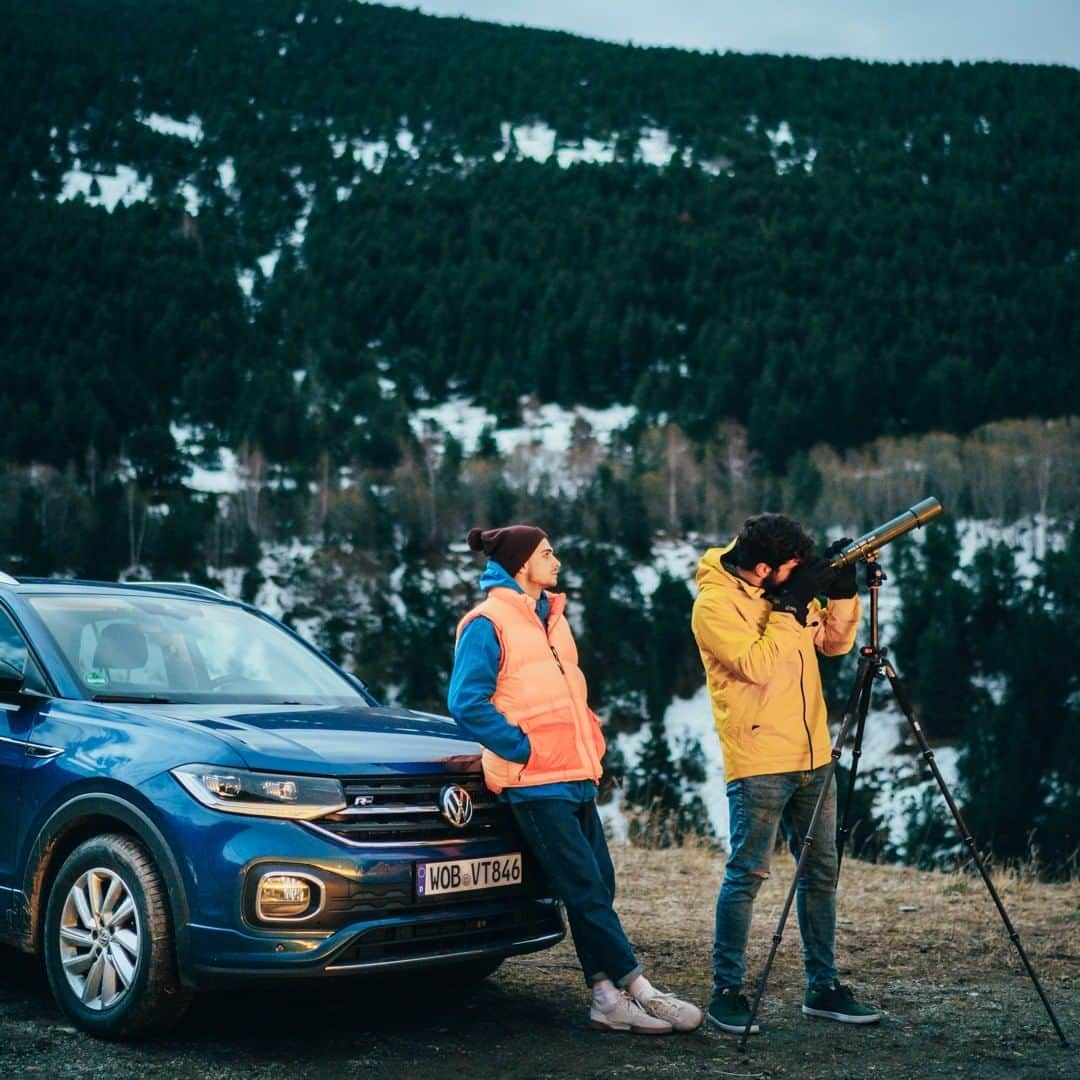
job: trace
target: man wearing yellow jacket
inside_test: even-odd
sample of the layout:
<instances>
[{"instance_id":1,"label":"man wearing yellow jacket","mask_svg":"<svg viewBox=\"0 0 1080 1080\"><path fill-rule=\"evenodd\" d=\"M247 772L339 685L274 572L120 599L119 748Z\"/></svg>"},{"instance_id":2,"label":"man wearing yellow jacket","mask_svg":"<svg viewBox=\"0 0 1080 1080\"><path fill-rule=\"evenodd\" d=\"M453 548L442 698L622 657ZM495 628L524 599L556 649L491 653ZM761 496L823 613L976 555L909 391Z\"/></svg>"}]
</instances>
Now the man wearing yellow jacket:
<instances>
[{"instance_id":1,"label":"man wearing yellow jacket","mask_svg":"<svg viewBox=\"0 0 1080 1080\"><path fill-rule=\"evenodd\" d=\"M598 719L588 706L586 681L577 663L577 647L564 613L566 596L546 591L557 585L560 564L545 533L532 525L516 525L468 533L469 546L490 559L480 581L488 597L464 616L459 625L448 703L454 721L485 747L482 757L486 785L509 805L525 841L566 910L579 960L592 995L589 1025L607 1031L659 1034L697 1029L704 1017L696 1006L654 988L642 972L613 907L616 879L595 802L605 746Z\"/></svg>"},{"instance_id":2,"label":"man wearing yellow jacket","mask_svg":"<svg viewBox=\"0 0 1080 1080\"><path fill-rule=\"evenodd\" d=\"M853 564L835 572L828 559L848 541L840 540L820 558L814 558L814 542L797 523L782 514L761 514L748 519L737 537L727 547L709 549L699 563L692 626L704 666L715 722L722 746L729 805L731 850L717 903L713 959L714 992L706 1015L710 1023L726 1031L742 1033L749 1019L749 1006L741 990L753 901L768 872L779 827L796 857L828 771L831 745L817 655L843 655L853 647L860 615ZM829 788L796 895L807 987L802 1012L809 1016L860 1024L878 1021L881 1013L856 1001L850 989L838 982L835 960L836 800L835 779Z\"/></svg>"}]
</instances>

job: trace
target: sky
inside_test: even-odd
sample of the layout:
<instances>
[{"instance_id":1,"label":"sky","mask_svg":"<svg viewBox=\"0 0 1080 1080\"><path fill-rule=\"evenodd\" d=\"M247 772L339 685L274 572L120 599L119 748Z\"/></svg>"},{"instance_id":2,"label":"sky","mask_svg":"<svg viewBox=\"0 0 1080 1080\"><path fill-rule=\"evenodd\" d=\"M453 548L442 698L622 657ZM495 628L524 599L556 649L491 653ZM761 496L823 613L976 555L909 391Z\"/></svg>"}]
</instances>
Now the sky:
<instances>
[{"instance_id":1,"label":"sky","mask_svg":"<svg viewBox=\"0 0 1080 1080\"><path fill-rule=\"evenodd\" d=\"M432 15L463 15L474 19L568 31L584 36L622 43L675 46L700 50L852 57L884 61L957 60L994 60L1063 64L1080 68L1080 0L708 0L381 0L394 6L415 8Z\"/></svg>"}]
</instances>

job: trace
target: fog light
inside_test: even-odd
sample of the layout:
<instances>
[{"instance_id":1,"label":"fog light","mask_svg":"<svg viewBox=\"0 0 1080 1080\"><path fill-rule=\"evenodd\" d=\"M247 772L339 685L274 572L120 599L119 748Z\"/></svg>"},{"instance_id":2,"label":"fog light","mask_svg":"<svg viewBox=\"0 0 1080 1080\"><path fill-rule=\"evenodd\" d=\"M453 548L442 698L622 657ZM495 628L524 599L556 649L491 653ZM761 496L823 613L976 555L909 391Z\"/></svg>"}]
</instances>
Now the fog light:
<instances>
[{"instance_id":1,"label":"fog light","mask_svg":"<svg viewBox=\"0 0 1080 1080\"><path fill-rule=\"evenodd\" d=\"M266 875L260 880L256 903L257 916L261 919L287 919L307 917L315 912L321 896L321 888L316 881L294 874L273 873Z\"/></svg>"}]
</instances>

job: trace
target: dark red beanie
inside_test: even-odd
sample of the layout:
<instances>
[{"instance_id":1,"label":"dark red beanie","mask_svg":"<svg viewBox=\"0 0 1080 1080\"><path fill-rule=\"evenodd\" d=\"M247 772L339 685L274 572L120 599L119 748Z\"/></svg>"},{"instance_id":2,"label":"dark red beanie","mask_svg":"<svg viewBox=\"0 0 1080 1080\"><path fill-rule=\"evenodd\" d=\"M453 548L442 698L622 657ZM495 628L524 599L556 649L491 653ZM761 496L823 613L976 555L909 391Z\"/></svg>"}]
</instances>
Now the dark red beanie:
<instances>
[{"instance_id":1,"label":"dark red beanie","mask_svg":"<svg viewBox=\"0 0 1080 1080\"><path fill-rule=\"evenodd\" d=\"M547 539L547 534L539 528L531 525L516 524L501 528L484 530L475 527L468 533L467 540L469 546L473 551L482 552L498 563L512 576L516 574L532 555L542 540Z\"/></svg>"}]
</instances>

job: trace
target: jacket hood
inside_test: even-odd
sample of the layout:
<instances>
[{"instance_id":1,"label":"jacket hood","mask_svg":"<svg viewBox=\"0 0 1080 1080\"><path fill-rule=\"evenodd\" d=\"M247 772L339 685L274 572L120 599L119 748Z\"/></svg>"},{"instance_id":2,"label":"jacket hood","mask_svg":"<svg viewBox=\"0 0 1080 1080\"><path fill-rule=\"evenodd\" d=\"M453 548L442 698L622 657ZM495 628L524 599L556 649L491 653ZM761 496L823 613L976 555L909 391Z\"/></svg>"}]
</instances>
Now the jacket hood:
<instances>
[{"instance_id":1,"label":"jacket hood","mask_svg":"<svg viewBox=\"0 0 1080 1080\"><path fill-rule=\"evenodd\" d=\"M512 589L520 593L524 593L519 585L503 566L494 560L489 560L480 578L480 587L486 591L496 587L503 587Z\"/></svg>"},{"instance_id":2,"label":"jacket hood","mask_svg":"<svg viewBox=\"0 0 1080 1080\"><path fill-rule=\"evenodd\" d=\"M700 559L695 579L699 590L708 586L720 585L727 586L740 582L745 585L747 584L723 566L722 560L734 547L736 542L733 538L726 546L709 548Z\"/></svg>"},{"instance_id":3,"label":"jacket hood","mask_svg":"<svg viewBox=\"0 0 1080 1080\"><path fill-rule=\"evenodd\" d=\"M485 590L489 592L493 589L500 588L506 588L523 598L532 606L533 602L510 574L496 561L490 560L482 574L479 584ZM555 593L545 590L543 595L547 597L549 608L549 618L561 615L565 608L566 596L562 593Z\"/></svg>"}]
</instances>

